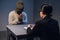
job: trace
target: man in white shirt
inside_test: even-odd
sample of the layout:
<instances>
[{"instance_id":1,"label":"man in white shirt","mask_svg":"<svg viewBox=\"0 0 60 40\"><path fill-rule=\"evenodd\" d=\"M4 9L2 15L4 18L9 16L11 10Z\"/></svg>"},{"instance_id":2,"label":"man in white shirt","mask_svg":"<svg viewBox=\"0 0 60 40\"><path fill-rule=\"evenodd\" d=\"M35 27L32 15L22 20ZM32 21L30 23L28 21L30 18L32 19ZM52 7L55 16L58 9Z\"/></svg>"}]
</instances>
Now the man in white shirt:
<instances>
[{"instance_id":1,"label":"man in white shirt","mask_svg":"<svg viewBox=\"0 0 60 40\"><path fill-rule=\"evenodd\" d=\"M12 11L9 13L8 22L10 24L20 24L27 23L27 15L24 11L24 6L23 2L17 2L16 9Z\"/></svg>"}]
</instances>

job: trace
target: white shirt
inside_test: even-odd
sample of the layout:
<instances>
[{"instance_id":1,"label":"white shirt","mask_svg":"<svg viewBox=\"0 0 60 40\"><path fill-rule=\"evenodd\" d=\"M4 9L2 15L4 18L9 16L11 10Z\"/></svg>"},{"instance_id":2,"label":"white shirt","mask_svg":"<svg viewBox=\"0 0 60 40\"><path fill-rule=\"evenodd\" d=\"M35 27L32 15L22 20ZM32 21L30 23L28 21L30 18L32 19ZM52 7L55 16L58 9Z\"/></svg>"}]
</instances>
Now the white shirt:
<instances>
[{"instance_id":1,"label":"white shirt","mask_svg":"<svg viewBox=\"0 0 60 40\"><path fill-rule=\"evenodd\" d=\"M12 10L9 14L8 21L9 24L15 24L19 23L18 19L18 15L14 9L13 12ZM21 13L24 15L23 18L23 22L26 23L27 23L27 14L24 12Z\"/></svg>"}]
</instances>

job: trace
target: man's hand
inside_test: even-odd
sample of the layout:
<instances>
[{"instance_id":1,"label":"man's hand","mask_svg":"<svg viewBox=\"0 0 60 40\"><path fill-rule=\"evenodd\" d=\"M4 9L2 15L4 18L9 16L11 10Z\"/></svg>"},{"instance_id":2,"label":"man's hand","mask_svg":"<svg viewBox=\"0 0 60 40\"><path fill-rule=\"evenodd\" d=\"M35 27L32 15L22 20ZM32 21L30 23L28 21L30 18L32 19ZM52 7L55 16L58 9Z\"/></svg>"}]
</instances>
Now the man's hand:
<instances>
[{"instance_id":1,"label":"man's hand","mask_svg":"<svg viewBox=\"0 0 60 40\"><path fill-rule=\"evenodd\" d=\"M29 24L30 25L26 26L31 28L33 26Z\"/></svg>"},{"instance_id":2,"label":"man's hand","mask_svg":"<svg viewBox=\"0 0 60 40\"><path fill-rule=\"evenodd\" d=\"M30 24L28 26L28 28L34 29L33 28L35 27Z\"/></svg>"},{"instance_id":3,"label":"man's hand","mask_svg":"<svg viewBox=\"0 0 60 40\"><path fill-rule=\"evenodd\" d=\"M19 19L23 19L23 14L21 14L19 15L18 16Z\"/></svg>"}]
</instances>

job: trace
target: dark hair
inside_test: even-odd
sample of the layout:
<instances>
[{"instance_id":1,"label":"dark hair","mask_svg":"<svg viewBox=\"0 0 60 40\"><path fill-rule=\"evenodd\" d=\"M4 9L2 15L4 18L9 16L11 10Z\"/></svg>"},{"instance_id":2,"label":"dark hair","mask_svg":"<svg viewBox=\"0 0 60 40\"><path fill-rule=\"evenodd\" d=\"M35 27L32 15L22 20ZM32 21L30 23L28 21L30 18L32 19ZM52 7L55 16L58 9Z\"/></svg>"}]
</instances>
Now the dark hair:
<instances>
[{"instance_id":1,"label":"dark hair","mask_svg":"<svg viewBox=\"0 0 60 40\"><path fill-rule=\"evenodd\" d=\"M41 6L41 11L43 11L45 15L46 14L48 16L52 16L52 13L51 15L53 8L52 10L52 6L47 4L45 4Z\"/></svg>"}]
</instances>

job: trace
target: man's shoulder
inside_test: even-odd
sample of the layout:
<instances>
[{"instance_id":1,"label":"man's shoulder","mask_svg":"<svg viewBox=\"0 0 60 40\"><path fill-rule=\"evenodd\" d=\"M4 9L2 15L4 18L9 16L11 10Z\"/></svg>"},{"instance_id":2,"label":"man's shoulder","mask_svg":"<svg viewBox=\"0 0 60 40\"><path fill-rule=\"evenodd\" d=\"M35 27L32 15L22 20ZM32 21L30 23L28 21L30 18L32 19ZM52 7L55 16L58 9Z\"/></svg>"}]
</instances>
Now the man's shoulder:
<instances>
[{"instance_id":1,"label":"man's shoulder","mask_svg":"<svg viewBox=\"0 0 60 40\"><path fill-rule=\"evenodd\" d=\"M56 19L52 19L48 22L55 25L59 23L58 22Z\"/></svg>"},{"instance_id":2,"label":"man's shoulder","mask_svg":"<svg viewBox=\"0 0 60 40\"><path fill-rule=\"evenodd\" d=\"M24 10L22 13L26 13Z\"/></svg>"},{"instance_id":3,"label":"man's shoulder","mask_svg":"<svg viewBox=\"0 0 60 40\"><path fill-rule=\"evenodd\" d=\"M23 11L22 13L23 15L27 15L27 13Z\"/></svg>"},{"instance_id":4,"label":"man's shoulder","mask_svg":"<svg viewBox=\"0 0 60 40\"><path fill-rule=\"evenodd\" d=\"M39 20L35 22L37 24L42 23L42 20Z\"/></svg>"},{"instance_id":5,"label":"man's shoulder","mask_svg":"<svg viewBox=\"0 0 60 40\"><path fill-rule=\"evenodd\" d=\"M16 13L14 9L13 11L11 11L10 10L9 15L15 14Z\"/></svg>"},{"instance_id":6,"label":"man's shoulder","mask_svg":"<svg viewBox=\"0 0 60 40\"><path fill-rule=\"evenodd\" d=\"M55 19L51 19L52 22L59 22Z\"/></svg>"},{"instance_id":7,"label":"man's shoulder","mask_svg":"<svg viewBox=\"0 0 60 40\"><path fill-rule=\"evenodd\" d=\"M59 22L55 19L52 19L47 22L49 23L53 23L54 24ZM35 23L39 24L46 23L48 23L43 21L43 20L39 20L35 22Z\"/></svg>"},{"instance_id":8,"label":"man's shoulder","mask_svg":"<svg viewBox=\"0 0 60 40\"><path fill-rule=\"evenodd\" d=\"M8 13L15 13L15 10L13 10Z\"/></svg>"}]
</instances>

